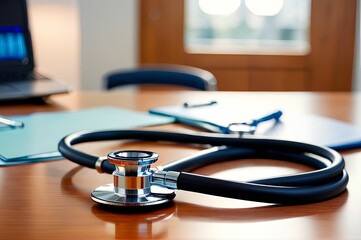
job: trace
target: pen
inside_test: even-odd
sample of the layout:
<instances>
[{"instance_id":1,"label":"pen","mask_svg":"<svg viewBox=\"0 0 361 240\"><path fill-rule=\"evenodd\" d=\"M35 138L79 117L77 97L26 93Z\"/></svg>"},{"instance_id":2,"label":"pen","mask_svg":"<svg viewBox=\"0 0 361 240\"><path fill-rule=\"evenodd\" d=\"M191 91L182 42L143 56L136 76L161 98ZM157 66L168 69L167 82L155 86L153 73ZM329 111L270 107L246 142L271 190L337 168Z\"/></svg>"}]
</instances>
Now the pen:
<instances>
[{"instance_id":1,"label":"pen","mask_svg":"<svg viewBox=\"0 0 361 240\"><path fill-rule=\"evenodd\" d=\"M186 102L182 105L186 108L200 107L213 105L218 103L216 102L218 101L213 101L215 100L203 103L195 103L194 104L192 103Z\"/></svg>"},{"instance_id":2,"label":"pen","mask_svg":"<svg viewBox=\"0 0 361 240\"><path fill-rule=\"evenodd\" d=\"M252 125L257 125L262 122L268 121L273 119L277 121L278 120L279 120L283 113L281 113L283 112L279 110L274 112L273 112L266 115L258 119L254 119L252 123Z\"/></svg>"},{"instance_id":3,"label":"pen","mask_svg":"<svg viewBox=\"0 0 361 240\"><path fill-rule=\"evenodd\" d=\"M0 117L0 123L8 126L14 128L20 127L20 128L24 127L24 123L21 122L8 119L1 116Z\"/></svg>"}]
</instances>

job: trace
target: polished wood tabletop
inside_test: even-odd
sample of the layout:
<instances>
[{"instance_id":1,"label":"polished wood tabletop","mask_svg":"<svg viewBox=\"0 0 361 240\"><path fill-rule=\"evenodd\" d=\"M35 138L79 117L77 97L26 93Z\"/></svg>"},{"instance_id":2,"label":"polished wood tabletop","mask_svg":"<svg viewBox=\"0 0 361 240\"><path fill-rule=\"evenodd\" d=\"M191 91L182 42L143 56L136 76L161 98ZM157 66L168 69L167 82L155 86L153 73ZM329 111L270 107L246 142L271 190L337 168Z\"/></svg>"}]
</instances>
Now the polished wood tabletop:
<instances>
[{"instance_id":1,"label":"polished wood tabletop","mask_svg":"<svg viewBox=\"0 0 361 240\"><path fill-rule=\"evenodd\" d=\"M93 189L101 185L112 182L112 176L107 174L98 174L95 170L82 167L65 159L55 160L0 168L0 239L218 239L355 239L361 239L361 149L341 152L345 159L350 180L346 191L335 198L322 202L305 205L291 206L283 206L218 197L178 190L172 205L152 211L135 213L109 210L101 208L91 200L90 194ZM267 109L281 108L285 113L316 114L333 118L361 126L361 95L357 93L267 92L233 92L159 91L146 91L141 93L123 92L77 92L49 97L45 103L29 102L0 104L0 113L7 116L40 112L74 110L98 106L113 106L140 111L146 111L150 108L164 105L181 104L186 101L205 101L210 99L224 102L237 109ZM215 164L197 169L195 173L242 181L261 177L287 174L311 170L307 167L278 160L248 159ZM197 153L200 149L195 146L185 146L177 144L146 142L106 141L108 142L82 144L77 146L84 151L101 156L118 149L143 149L159 153L160 158L156 165L164 163ZM175 123L147 128L168 131L194 132L198 130Z\"/></svg>"}]
</instances>

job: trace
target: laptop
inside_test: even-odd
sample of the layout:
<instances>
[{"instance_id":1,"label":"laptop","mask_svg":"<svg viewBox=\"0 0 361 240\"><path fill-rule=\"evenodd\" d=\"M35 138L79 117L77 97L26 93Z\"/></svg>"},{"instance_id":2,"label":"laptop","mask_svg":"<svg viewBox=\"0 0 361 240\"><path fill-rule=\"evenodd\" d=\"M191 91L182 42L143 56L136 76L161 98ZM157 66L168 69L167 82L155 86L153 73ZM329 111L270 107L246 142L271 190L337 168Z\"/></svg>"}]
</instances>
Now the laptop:
<instances>
[{"instance_id":1,"label":"laptop","mask_svg":"<svg viewBox=\"0 0 361 240\"><path fill-rule=\"evenodd\" d=\"M35 65L33 53L33 49L30 30L28 24L28 17L26 0L1 0L0 3L0 101L17 100L33 98L40 98L56 94L69 92L68 86L49 78L34 71Z\"/></svg>"}]
</instances>

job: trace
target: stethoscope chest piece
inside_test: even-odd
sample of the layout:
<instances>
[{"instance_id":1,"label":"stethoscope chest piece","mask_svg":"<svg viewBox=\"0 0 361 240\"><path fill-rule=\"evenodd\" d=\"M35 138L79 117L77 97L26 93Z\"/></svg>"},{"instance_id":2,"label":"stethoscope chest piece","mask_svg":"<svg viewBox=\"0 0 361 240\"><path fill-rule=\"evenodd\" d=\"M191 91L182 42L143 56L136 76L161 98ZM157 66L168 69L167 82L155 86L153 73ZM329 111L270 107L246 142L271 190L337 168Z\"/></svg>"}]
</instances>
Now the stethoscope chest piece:
<instances>
[{"instance_id":1,"label":"stethoscope chest piece","mask_svg":"<svg viewBox=\"0 0 361 240\"><path fill-rule=\"evenodd\" d=\"M125 207L139 207L154 206L168 203L176 196L173 190L156 186L151 186L153 171L150 167L151 164L158 160L158 154L146 151L117 151L108 154L108 162L115 165L116 170L113 173L114 183L101 186L94 190L91 195L92 200L102 205L108 206Z\"/></svg>"}]
</instances>

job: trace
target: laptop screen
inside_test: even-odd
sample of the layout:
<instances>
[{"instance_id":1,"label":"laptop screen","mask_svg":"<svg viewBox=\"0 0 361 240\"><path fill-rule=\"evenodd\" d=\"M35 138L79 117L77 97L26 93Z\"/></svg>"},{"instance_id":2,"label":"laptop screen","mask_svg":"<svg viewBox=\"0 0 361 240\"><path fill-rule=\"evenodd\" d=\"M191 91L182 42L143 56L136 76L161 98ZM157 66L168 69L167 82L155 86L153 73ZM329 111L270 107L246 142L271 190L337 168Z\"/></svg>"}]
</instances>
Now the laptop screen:
<instances>
[{"instance_id":1,"label":"laptop screen","mask_svg":"<svg viewBox=\"0 0 361 240\"><path fill-rule=\"evenodd\" d=\"M32 70L34 66L32 52L32 46L28 24L26 0L1 0L0 3L0 72L24 72Z\"/></svg>"},{"instance_id":2,"label":"laptop screen","mask_svg":"<svg viewBox=\"0 0 361 240\"><path fill-rule=\"evenodd\" d=\"M22 26L0 26L0 61L9 61L20 62L23 64L28 64L28 55Z\"/></svg>"}]
</instances>

